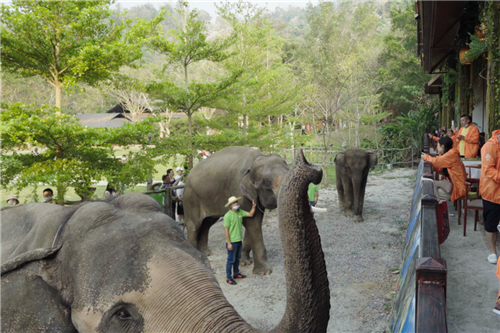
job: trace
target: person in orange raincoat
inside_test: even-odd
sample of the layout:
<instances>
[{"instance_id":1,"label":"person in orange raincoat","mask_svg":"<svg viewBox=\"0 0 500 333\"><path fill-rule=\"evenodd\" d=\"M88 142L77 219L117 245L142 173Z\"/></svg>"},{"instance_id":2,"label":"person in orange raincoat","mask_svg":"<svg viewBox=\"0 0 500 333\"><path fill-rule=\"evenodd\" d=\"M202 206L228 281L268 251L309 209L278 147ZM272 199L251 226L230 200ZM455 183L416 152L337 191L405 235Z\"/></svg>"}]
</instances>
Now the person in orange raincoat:
<instances>
[{"instance_id":1,"label":"person in orange raincoat","mask_svg":"<svg viewBox=\"0 0 500 333\"><path fill-rule=\"evenodd\" d=\"M477 156L479 148L479 130L476 126L472 124L472 118L468 115L463 115L461 118L461 127L456 138L458 141L458 145L460 156L467 158L474 158ZM457 129L453 128L454 132Z\"/></svg>"},{"instance_id":2,"label":"person in orange raincoat","mask_svg":"<svg viewBox=\"0 0 500 333\"><path fill-rule=\"evenodd\" d=\"M500 130L497 130L492 133L492 137L485 143L481 151L481 169L479 190L483 203L483 212L484 224L489 252L488 261L493 264L496 264L498 259L496 250L497 232L497 228L499 224L500 216Z\"/></svg>"},{"instance_id":3,"label":"person in orange raincoat","mask_svg":"<svg viewBox=\"0 0 500 333\"><path fill-rule=\"evenodd\" d=\"M446 200L451 199L452 202L461 197L465 196L466 190L465 186L466 176L466 170L460 158L459 152L457 148L453 148L453 144L452 139L446 136L438 140L437 149L441 156L437 157L433 157L422 152L422 157L426 161L430 161L434 168L442 169L443 174L446 178L441 181L434 181L437 188L438 194L440 200Z\"/></svg>"}]
</instances>

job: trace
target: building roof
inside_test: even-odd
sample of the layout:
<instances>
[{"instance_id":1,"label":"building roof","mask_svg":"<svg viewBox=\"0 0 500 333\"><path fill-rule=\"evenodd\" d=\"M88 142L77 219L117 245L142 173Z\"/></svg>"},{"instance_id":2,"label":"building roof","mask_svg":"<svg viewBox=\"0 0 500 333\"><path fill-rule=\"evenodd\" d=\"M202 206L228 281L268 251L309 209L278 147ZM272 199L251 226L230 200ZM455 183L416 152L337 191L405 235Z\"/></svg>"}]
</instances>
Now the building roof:
<instances>
[{"instance_id":1,"label":"building roof","mask_svg":"<svg viewBox=\"0 0 500 333\"><path fill-rule=\"evenodd\" d=\"M92 114L88 113L86 114L82 114L77 116L81 124L85 126L96 128L104 127L105 128L114 128L122 126L125 123L129 123L132 121L122 113L102 113Z\"/></svg>"},{"instance_id":2,"label":"building roof","mask_svg":"<svg viewBox=\"0 0 500 333\"><path fill-rule=\"evenodd\" d=\"M105 112L107 113L131 113L129 110L125 109L121 103L119 103L109 110ZM143 113L151 113L151 110L147 108L143 107Z\"/></svg>"},{"instance_id":3,"label":"building roof","mask_svg":"<svg viewBox=\"0 0 500 333\"><path fill-rule=\"evenodd\" d=\"M416 3L416 18L418 22L418 54L425 71L431 73L442 64L452 50L456 49L455 39L459 30L461 19L468 1L426 1L418 0Z\"/></svg>"}]
</instances>

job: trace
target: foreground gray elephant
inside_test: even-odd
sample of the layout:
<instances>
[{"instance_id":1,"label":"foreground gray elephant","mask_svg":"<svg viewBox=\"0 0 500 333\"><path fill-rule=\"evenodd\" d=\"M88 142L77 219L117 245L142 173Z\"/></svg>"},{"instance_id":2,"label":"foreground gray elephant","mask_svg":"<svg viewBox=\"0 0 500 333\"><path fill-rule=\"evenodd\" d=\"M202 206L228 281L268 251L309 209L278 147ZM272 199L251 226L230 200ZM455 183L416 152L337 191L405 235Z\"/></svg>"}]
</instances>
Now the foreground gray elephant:
<instances>
[{"instance_id":1,"label":"foreground gray elephant","mask_svg":"<svg viewBox=\"0 0 500 333\"><path fill-rule=\"evenodd\" d=\"M142 194L130 194L118 198L110 203L90 203L74 208L35 203L4 210L2 217L2 248L1 329L3 333L68 332L170 332L257 332L243 320L224 296L205 256L187 243L174 221L165 215L155 200ZM296 168L285 177L280 194L280 208L279 219L287 281L287 302L285 314L274 332L326 332L330 311L328 278L319 234L305 194L310 182L319 183L322 176L321 169L309 165L300 153Z\"/></svg>"},{"instance_id":2,"label":"foreground gray elephant","mask_svg":"<svg viewBox=\"0 0 500 333\"><path fill-rule=\"evenodd\" d=\"M247 147L228 147L219 151L197 164L190 173L185 186L184 194L185 222L188 232L188 241L195 247L207 255L211 255L208 246L208 239L209 229L230 209L225 207L227 200L230 196L243 197L240 203L242 210L250 211L252 206L252 200L257 201L257 208L252 218L244 218L245 233L243 241L241 264L245 266L251 264L250 251L253 251L254 265L253 274L267 274L273 271L267 260L267 256L262 233L262 222L265 209L275 209L277 205L277 197L282 180L289 170L285 160L277 154L266 155L255 149ZM223 233L222 226L220 232Z\"/></svg>"},{"instance_id":3,"label":"foreground gray elephant","mask_svg":"<svg viewBox=\"0 0 500 333\"><path fill-rule=\"evenodd\" d=\"M362 149L353 148L339 154L335 157L336 171L336 185L338 193L340 209L344 212L347 217L354 217L354 222L363 222L362 213L367 179L369 170L373 169L377 165L378 159L376 154L368 152Z\"/></svg>"}]
</instances>

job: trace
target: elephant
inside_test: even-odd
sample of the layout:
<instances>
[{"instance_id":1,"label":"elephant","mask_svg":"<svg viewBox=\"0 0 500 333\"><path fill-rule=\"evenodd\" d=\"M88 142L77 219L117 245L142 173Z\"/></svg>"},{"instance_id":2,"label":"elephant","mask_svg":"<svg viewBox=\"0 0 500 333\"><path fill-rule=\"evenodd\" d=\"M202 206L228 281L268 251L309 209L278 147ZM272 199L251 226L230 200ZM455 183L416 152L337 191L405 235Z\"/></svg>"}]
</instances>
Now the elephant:
<instances>
[{"instance_id":1,"label":"elephant","mask_svg":"<svg viewBox=\"0 0 500 333\"><path fill-rule=\"evenodd\" d=\"M363 222L362 213L367 179L369 170L371 170L378 164L378 159L376 154L362 149L353 148L341 153L337 154L334 161L336 165L336 186L338 193L340 209L344 212L346 217L354 217L354 222Z\"/></svg>"},{"instance_id":2,"label":"elephant","mask_svg":"<svg viewBox=\"0 0 500 333\"><path fill-rule=\"evenodd\" d=\"M22 333L124 332L131 333L166 332L258 332L243 319L226 299L205 255L190 245L175 222L161 211L160 205L151 197L138 193L131 193L107 202L91 202L72 207L33 203L2 210L1 329L4 333ZM330 305L330 293L325 261L318 230L307 200L306 192L309 182L319 183L322 176L321 169L308 164L301 153L295 167L283 180L279 203L279 227L283 245L287 290L287 302L284 316L273 332L326 332L329 319Z\"/></svg>"},{"instance_id":3,"label":"elephant","mask_svg":"<svg viewBox=\"0 0 500 333\"><path fill-rule=\"evenodd\" d=\"M253 217L243 219L245 230L242 249L241 265L245 266L251 264L250 251L253 251L254 266L253 273L262 275L272 273L272 268L268 262L262 232L262 222L265 209L275 209L277 205L277 197L282 180L289 170L287 163L282 157L276 154L265 155L257 149L233 146L222 149L196 165L190 172L185 185L184 194L185 222L188 232L188 241L196 248L208 256L211 252L208 247L208 239L209 229L230 209L225 207L227 200L230 196L243 197L240 201L241 210L250 211L252 206L252 200L257 201L257 208Z\"/></svg>"}]
</instances>

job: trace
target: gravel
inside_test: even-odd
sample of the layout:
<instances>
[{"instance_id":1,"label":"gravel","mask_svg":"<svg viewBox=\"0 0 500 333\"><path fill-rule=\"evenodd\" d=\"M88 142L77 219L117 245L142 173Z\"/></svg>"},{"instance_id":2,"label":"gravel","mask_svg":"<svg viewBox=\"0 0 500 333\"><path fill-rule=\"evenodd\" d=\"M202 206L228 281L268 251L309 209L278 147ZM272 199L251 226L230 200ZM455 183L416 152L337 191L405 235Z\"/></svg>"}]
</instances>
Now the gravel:
<instances>
[{"instance_id":1,"label":"gravel","mask_svg":"<svg viewBox=\"0 0 500 333\"><path fill-rule=\"evenodd\" d=\"M369 175L363 213L364 223L356 223L339 212L335 183L320 190L318 207L328 208L328 212L315 214L326 262L330 286L331 308L328 332L388 332L391 325L391 309L397 286L398 270L402 261L401 257L415 179L416 171L409 169L396 169ZM218 222L211 228L209 243L213 255L209 257L212 267L225 295L244 319L257 329L266 330L276 326L284 314L286 302L286 287L282 251L277 218L277 210L266 214L263 224L264 237L269 261L273 268L273 274L265 276L252 275L252 266L241 267L242 273L248 276L243 280L237 280L238 285L234 286L226 284L225 277L226 250L222 223Z\"/></svg>"}]
</instances>

